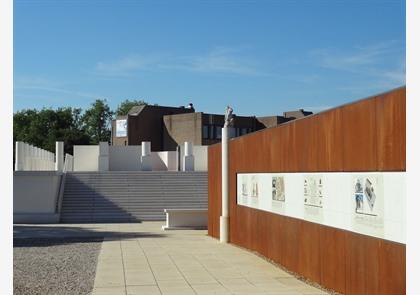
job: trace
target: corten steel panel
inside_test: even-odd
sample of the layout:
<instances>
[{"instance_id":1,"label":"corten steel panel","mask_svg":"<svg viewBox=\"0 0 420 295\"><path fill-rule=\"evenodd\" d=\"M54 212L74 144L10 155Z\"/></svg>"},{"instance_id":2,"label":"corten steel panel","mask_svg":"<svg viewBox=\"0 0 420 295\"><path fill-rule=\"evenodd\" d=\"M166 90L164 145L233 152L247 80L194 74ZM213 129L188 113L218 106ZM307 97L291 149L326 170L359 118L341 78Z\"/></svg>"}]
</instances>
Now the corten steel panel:
<instances>
[{"instance_id":1,"label":"corten steel panel","mask_svg":"<svg viewBox=\"0 0 420 295\"><path fill-rule=\"evenodd\" d=\"M301 274L305 277L313 281L320 282L320 277L321 263L320 256L321 252L320 247L320 226L317 224L300 220L299 221L299 243L297 247L299 250L299 263L297 272Z\"/></svg>"},{"instance_id":2,"label":"corten steel panel","mask_svg":"<svg viewBox=\"0 0 420 295\"><path fill-rule=\"evenodd\" d=\"M346 290L345 294L358 294L362 295L379 294L379 283L387 278L379 278L379 252L380 240L378 239L350 232L346 232L346 257L345 261L346 271Z\"/></svg>"},{"instance_id":3,"label":"corten steel panel","mask_svg":"<svg viewBox=\"0 0 420 295\"><path fill-rule=\"evenodd\" d=\"M405 294L405 245L375 238L246 207L236 205L236 174L248 172L300 172L317 171L321 172L358 171L405 171L405 87L394 91L331 110L300 120L231 140L229 144L229 154L230 238L232 243L258 252L291 270L334 290L348 294ZM218 238L219 230L219 218L221 210L221 150L219 144L209 148L209 225L209 234ZM317 258L313 253L319 253Z\"/></svg>"},{"instance_id":4,"label":"corten steel panel","mask_svg":"<svg viewBox=\"0 0 420 295\"><path fill-rule=\"evenodd\" d=\"M294 272L298 272L299 260L300 259L299 254L300 251L299 246L300 246L299 242L300 230L299 232L300 226L300 222L298 219L290 218L284 218L284 225L283 240L288 242L280 246L284 247L282 260L285 267ZM261 243L265 243L265 241L260 240Z\"/></svg>"},{"instance_id":5,"label":"corten steel panel","mask_svg":"<svg viewBox=\"0 0 420 295\"><path fill-rule=\"evenodd\" d=\"M346 277L345 256L346 250L345 245L345 233L341 230L330 227L324 227L320 227L320 249L321 269L320 273L321 277L320 284L326 287L337 291L341 293L345 292Z\"/></svg>"},{"instance_id":6,"label":"corten steel panel","mask_svg":"<svg viewBox=\"0 0 420 295\"><path fill-rule=\"evenodd\" d=\"M231 241L236 241L235 243L241 246L245 247L249 247L252 241L250 227L251 229L251 210L249 208L241 206L237 206L235 218L236 223L234 229L236 229L231 236ZM230 229L234 228L231 225Z\"/></svg>"},{"instance_id":7,"label":"corten steel panel","mask_svg":"<svg viewBox=\"0 0 420 295\"><path fill-rule=\"evenodd\" d=\"M406 116L405 112L406 106L406 92L405 87L396 91L376 98L376 111L378 148L377 152L378 158L378 170L401 171L405 171L405 156L406 152L405 148L406 136Z\"/></svg>"},{"instance_id":8,"label":"corten steel panel","mask_svg":"<svg viewBox=\"0 0 420 295\"><path fill-rule=\"evenodd\" d=\"M387 278L384 280L382 280L379 286L379 294L389 295L398 294L406 294L406 259L405 261L406 254L406 250L405 245L383 241L380 242L379 257L379 278Z\"/></svg>"},{"instance_id":9,"label":"corten steel panel","mask_svg":"<svg viewBox=\"0 0 420 295\"><path fill-rule=\"evenodd\" d=\"M284 230L282 227L283 222L282 221L282 216L272 213L268 213L270 214L265 214L268 216L267 229L268 234L267 239L267 256L275 262L281 264L281 251L283 243L282 237L282 233Z\"/></svg>"},{"instance_id":10,"label":"corten steel panel","mask_svg":"<svg viewBox=\"0 0 420 295\"><path fill-rule=\"evenodd\" d=\"M260 211L257 212L258 216L255 237L253 238L257 239L255 240L262 239L268 242L269 236L271 233L269 230L269 226L268 225L273 218L268 214L264 212ZM268 253L268 244L267 242L265 243L257 243L256 251L262 255L267 257Z\"/></svg>"},{"instance_id":11,"label":"corten steel panel","mask_svg":"<svg viewBox=\"0 0 420 295\"><path fill-rule=\"evenodd\" d=\"M343 171L378 171L377 156L377 147L376 114L376 98L372 98L342 107L342 124L343 144L344 152Z\"/></svg>"},{"instance_id":12,"label":"corten steel panel","mask_svg":"<svg viewBox=\"0 0 420 295\"><path fill-rule=\"evenodd\" d=\"M288 167L285 160L290 156L292 151L294 151L290 148L290 144L289 136L290 128L273 128L264 132L271 142L268 146L266 152L270 159L267 165L267 172L286 171Z\"/></svg>"},{"instance_id":13,"label":"corten steel panel","mask_svg":"<svg viewBox=\"0 0 420 295\"><path fill-rule=\"evenodd\" d=\"M219 238L219 218L221 211L221 150L220 145L209 146L208 151L208 235Z\"/></svg>"},{"instance_id":14,"label":"corten steel panel","mask_svg":"<svg viewBox=\"0 0 420 295\"><path fill-rule=\"evenodd\" d=\"M299 120L293 123L293 138L294 142L292 144L294 153L293 154L292 163L296 163L296 171L318 171L318 159L320 151L317 145L320 140L318 137L318 117L313 116L308 118L305 120Z\"/></svg>"},{"instance_id":15,"label":"corten steel panel","mask_svg":"<svg viewBox=\"0 0 420 295\"><path fill-rule=\"evenodd\" d=\"M318 138L316 145L318 152L318 161L317 165L318 171L343 171L344 146L343 142L342 121L341 108L337 108L320 114L314 118L318 119L316 123L317 126Z\"/></svg>"}]
</instances>

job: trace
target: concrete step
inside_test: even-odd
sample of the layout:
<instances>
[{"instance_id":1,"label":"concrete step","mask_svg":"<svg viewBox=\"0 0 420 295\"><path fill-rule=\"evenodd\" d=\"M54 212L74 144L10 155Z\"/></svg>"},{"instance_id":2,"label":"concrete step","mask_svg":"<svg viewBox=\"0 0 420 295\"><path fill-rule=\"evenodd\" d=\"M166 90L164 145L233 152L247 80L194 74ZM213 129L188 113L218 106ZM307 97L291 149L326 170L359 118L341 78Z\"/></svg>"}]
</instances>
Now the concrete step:
<instances>
[{"instance_id":1,"label":"concrete step","mask_svg":"<svg viewBox=\"0 0 420 295\"><path fill-rule=\"evenodd\" d=\"M88 222L138 222L142 220L165 220L164 209L171 208L207 208L207 172L73 172L67 174L61 213L61 221L77 223Z\"/></svg>"}]
</instances>

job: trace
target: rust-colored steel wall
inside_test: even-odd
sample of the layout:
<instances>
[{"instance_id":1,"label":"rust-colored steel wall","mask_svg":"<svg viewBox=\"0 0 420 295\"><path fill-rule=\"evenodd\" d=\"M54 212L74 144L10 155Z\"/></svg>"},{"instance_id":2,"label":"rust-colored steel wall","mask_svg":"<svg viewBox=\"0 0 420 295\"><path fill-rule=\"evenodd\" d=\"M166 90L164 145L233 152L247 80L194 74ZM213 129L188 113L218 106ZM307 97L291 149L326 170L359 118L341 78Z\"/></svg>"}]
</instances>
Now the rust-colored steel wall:
<instances>
[{"instance_id":1,"label":"rust-colored steel wall","mask_svg":"<svg viewBox=\"0 0 420 295\"><path fill-rule=\"evenodd\" d=\"M405 245L310 222L242 206L236 204L236 174L250 172L306 172L405 171L405 106L406 90L405 87L362 100L315 115L234 139L229 142L230 242L257 252L284 266L290 270L322 285L345 294L405 294ZM208 152L209 202L208 233L215 238L219 238L219 218L221 214L221 145L210 145Z\"/></svg>"}]
</instances>

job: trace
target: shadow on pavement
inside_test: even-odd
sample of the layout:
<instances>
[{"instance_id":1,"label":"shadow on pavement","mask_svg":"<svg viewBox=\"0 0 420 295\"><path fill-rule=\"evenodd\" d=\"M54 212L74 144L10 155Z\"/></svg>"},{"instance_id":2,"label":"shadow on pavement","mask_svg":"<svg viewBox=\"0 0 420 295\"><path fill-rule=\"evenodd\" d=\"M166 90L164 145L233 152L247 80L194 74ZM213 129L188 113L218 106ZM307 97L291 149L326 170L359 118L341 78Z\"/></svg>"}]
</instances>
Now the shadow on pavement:
<instances>
[{"instance_id":1,"label":"shadow on pavement","mask_svg":"<svg viewBox=\"0 0 420 295\"><path fill-rule=\"evenodd\" d=\"M75 226L42 226L14 225L13 234L14 247L26 247L47 246L74 243L93 242L102 241L103 239L110 240L117 240L143 238L159 238L166 237L166 235L157 233L133 231L134 232L104 230L104 229L92 227L90 228L86 226L81 227Z\"/></svg>"}]
</instances>

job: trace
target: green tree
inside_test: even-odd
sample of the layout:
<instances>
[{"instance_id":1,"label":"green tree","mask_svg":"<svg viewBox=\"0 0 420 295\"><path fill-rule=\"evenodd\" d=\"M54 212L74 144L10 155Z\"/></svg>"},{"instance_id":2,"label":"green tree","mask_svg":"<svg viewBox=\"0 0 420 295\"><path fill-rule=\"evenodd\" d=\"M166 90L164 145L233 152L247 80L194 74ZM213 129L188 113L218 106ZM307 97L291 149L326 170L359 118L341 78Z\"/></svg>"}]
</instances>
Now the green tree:
<instances>
[{"instance_id":1,"label":"green tree","mask_svg":"<svg viewBox=\"0 0 420 295\"><path fill-rule=\"evenodd\" d=\"M116 112L117 117L118 116L122 116L127 115L131 108L135 106L144 105L148 105L148 103L146 101L142 100L130 100L126 99L118 105Z\"/></svg>"},{"instance_id":2,"label":"green tree","mask_svg":"<svg viewBox=\"0 0 420 295\"><path fill-rule=\"evenodd\" d=\"M105 100L98 100L93 103L89 109L87 109L81 118L81 122L83 123L82 128L90 138L90 144L97 144L101 141L109 142L111 137L111 123L114 112L110 108Z\"/></svg>"},{"instance_id":3,"label":"green tree","mask_svg":"<svg viewBox=\"0 0 420 295\"><path fill-rule=\"evenodd\" d=\"M55 150L55 141L64 141L64 149L66 153L73 154L73 145L78 144L89 144L90 140L88 136L83 129L80 128L81 125L80 120L81 109L73 109L68 107L66 108L60 108L56 110L50 109L34 110L36 109L23 110L14 114L13 121L13 130L14 128L13 137L14 141L23 141L38 147L54 152Z\"/></svg>"}]
</instances>

